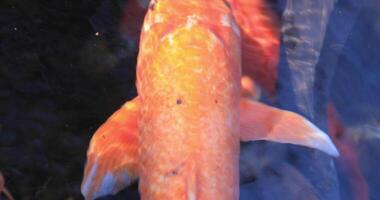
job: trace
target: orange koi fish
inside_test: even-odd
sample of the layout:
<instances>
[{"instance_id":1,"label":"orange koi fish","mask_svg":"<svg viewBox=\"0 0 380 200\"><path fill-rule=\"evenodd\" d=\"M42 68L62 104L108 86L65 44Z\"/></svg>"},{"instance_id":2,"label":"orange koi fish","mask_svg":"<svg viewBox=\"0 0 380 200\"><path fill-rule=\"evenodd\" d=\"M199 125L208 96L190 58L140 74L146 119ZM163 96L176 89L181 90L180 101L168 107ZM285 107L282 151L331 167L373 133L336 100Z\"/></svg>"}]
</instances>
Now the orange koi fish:
<instances>
[{"instance_id":1,"label":"orange koi fish","mask_svg":"<svg viewBox=\"0 0 380 200\"><path fill-rule=\"evenodd\" d=\"M226 0L231 4L232 11L241 32L242 44L242 73L254 79L261 88L265 89L266 94L273 99L275 97L277 76L277 66L279 59L280 36L279 23L277 18L270 8L266 0Z\"/></svg>"},{"instance_id":2,"label":"orange koi fish","mask_svg":"<svg viewBox=\"0 0 380 200\"><path fill-rule=\"evenodd\" d=\"M183 1L167 0L151 1L143 26L138 57L137 76L138 97L128 102L108 119L96 132L91 141L87 156L88 160L85 169L81 190L86 199L92 199L109 194L115 194L138 178L141 199L158 200L169 200L194 199L203 200L218 199L239 200L239 161L240 141L267 140L301 145L318 149L334 156L338 155L336 148L326 134L298 114L274 108L255 101L251 97L256 95L254 81L241 79L242 40L241 33L231 10L235 7L223 0L206 1L194 0Z\"/></svg>"}]
</instances>

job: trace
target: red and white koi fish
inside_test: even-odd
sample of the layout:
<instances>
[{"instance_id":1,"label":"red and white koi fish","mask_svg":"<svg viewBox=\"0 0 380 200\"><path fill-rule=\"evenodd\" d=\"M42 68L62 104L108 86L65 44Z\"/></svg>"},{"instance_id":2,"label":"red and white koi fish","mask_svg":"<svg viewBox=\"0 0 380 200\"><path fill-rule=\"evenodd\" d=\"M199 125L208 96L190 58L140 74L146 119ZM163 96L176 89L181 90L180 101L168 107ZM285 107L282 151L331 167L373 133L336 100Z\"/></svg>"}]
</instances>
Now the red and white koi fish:
<instances>
[{"instance_id":1,"label":"red and white koi fish","mask_svg":"<svg viewBox=\"0 0 380 200\"><path fill-rule=\"evenodd\" d=\"M241 96L243 90L254 96L254 85L245 84L241 79L242 40L241 33L233 14L234 6L223 0L206 1L196 0L181 1L169 0L151 1L143 26L138 57L137 76L138 97L128 102L102 125L92 138L88 152L88 158L81 190L86 199L92 199L109 194L114 194L138 178L141 199L158 200L196 200L224 199L233 200L239 199L239 161L240 141L267 140L302 145L318 149L334 156L338 155L336 148L326 134L300 115L268 106Z\"/></svg>"}]
</instances>

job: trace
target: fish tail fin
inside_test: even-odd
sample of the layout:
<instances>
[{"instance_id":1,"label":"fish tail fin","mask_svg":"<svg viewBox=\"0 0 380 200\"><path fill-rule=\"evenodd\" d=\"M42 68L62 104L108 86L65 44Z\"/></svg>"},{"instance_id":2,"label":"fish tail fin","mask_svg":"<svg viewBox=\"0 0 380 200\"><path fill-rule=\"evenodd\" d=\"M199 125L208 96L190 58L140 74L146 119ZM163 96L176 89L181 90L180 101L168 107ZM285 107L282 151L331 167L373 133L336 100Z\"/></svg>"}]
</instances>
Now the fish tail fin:
<instances>
[{"instance_id":1,"label":"fish tail fin","mask_svg":"<svg viewBox=\"0 0 380 200\"><path fill-rule=\"evenodd\" d=\"M137 165L138 159L138 146L137 142L139 102L138 97L126 103L107 120L95 133L91 140L87 155L87 162L85 167L84 176L81 187L81 191L86 200L94 199L105 195L114 194L123 189L137 179L138 175Z\"/></svg>"},{"instance_id":2,"label":"fish tail fin","mask_svg":"<svg viewBox=\"0 0 380 200\"><path fill-rule=\"evenodd\" d=\"M339 153L335 146L326 133L325 133L309 121L300 115L293 112L282 110L262 104L262 103L253 101L246 99L242 99L240 105L241 114L240 115L240 122L241 132L240 137L242 141L266 140L270 141L300 145L320 150L332 156L338 156Z\"/></svg>"}]
</instances>

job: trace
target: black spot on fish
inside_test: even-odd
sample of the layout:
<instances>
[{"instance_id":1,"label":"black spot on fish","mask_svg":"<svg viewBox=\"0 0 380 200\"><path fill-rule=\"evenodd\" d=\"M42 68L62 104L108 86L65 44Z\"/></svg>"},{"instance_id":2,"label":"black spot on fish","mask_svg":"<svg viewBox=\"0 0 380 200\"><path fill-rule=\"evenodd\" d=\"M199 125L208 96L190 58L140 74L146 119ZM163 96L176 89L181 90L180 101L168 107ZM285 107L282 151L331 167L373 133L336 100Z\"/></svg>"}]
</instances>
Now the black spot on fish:
<instances>
[{"instance_id":1,"label":"black spot on fish","mask_svg":"<svg viewBox=\"0 0 380 200\"><path fill-rule=\"evenodd\" d=\"M165 173L165 176L168 177L173 177L179 175L183 169L183 167L184 167L186 163L184 162L179 163L177 166L176 166Z\"/></svg>"},{"instance_id":2,"label":"black spot on fish","mask_svg":"<svg viewBox=\"0 0 380 200\"><path fill-rule=\"evenodd\" d=\"M218 104L218 100L216 99L214 100L215 104Z\"/></svg>"},{"instance_id":3,"label":"black spot on fish","mask_svg":"<svg viewBox=\"0 0 380 200\"><path fill-rule=\"evenodd\" d=\"M171 176L175 176L178 175L178 171L176 170L172 170L170 173Z\"/></svg>"},{"instance_id":4,"label":"black spot on fish","mask_svg":"<svg viewBox=\"0 0 380 200\"><path fill-rule=\"evenodd\" d=\"M183 168L185 163L182 163L180 164L176 167L175 168L170 170L166 173L165 172L165 177L169 177L178 176L176 175L180 174L181 169Z\"/></svg>"},{"instance_id":5,"label":"black spot on fish","mask_svg":"<svg viewBox=\"0 0 380 200\"><path fill-rule=\"evenodd\" d=\"M229 4L230 3L225 0L223 1L227 8L228 7L230 9L231 9L231 5Z\"/></svg>"},{"instance_id":6,"label":"black spot on fish","mask_svg":"<svg viewBox=\"0 0 380 200\"><path fill-rule=\"evenodd\" d=\"M170 171L166 173L165 172L165 177L168 177L166 178L177 176L179 172L177 171L179 170L172 170Z\"/></svg>"},{"instance_id":7,"label":"black spot on fish","mask_svg":"<svg viewBox=\"0 0 380 200\"><path fill-rule=\"evenodd\" d=\"M182 99L177 99L176 102L177 106L178 105L182 104Z\"/></svg>"}]
</instances>

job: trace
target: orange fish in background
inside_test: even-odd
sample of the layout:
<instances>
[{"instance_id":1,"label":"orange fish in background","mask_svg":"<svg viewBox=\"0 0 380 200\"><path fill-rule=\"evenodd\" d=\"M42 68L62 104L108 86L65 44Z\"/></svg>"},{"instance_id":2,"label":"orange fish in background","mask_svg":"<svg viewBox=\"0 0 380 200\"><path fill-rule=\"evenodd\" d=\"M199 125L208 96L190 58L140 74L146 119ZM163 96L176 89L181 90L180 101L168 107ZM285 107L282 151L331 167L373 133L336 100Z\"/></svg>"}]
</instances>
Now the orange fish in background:
<instances>
[{"instance_id":1,"label":"orange fish in background","mask_svg":"<svg viewBox=\"0 0 380 200\"><path fill-rule=\"evenodd\" d=\"M240 29L243 42L242 43L242 73L254 79L269 97L273 100L276 92L277 70L277 66L279 59L280 35L278 18L271 9L269 3L265 0L227 0L231 6L233 14Z\"/></svg>"},{"instance_id":2,"label":"orange fish in background","mask_svg":"<svg viewBox=\"0 0 380 200\"><path fill-rule=\"evenodd\" d=\"M344 170L349 178L350 190L353 194L352 199L355 200L368 200L369 198L368 190L368 186L366 181L362 174L359 166L358 157L355 145L353 141L345 134L347 130L343 126L339 121L338 114L333 104L330 102L327 108L327 111L329 130L333 140L337 146L341 154L337 161L341 163L341 166L344 166Z\"/></svg>"},{"instance_id":3,"label":"orange fish in background","mask_svg":"<svg viewBox=\"0 0 380 200\"><path fill-rule=\"evenodd\" d=\"M183 1L167 0L151 1L142 30L137 70L137 81L138 97L128 102L98 129L91 141L87 156L88 158L81 190L86 199L92 199L117 192L139 178L139 189L142 199L163 200L198 199L202 200L215 199L239 199L239 157L240 141L267 140L302 145L318 149L334 156L338 155L336 148L326 134L304 118L297 114L267 106L251 99L257 95L253 80L241 80L242 39L241 34L231 10L237 8L222 0L207 1L193 0Z\"/></svg>"}]
</instances>

